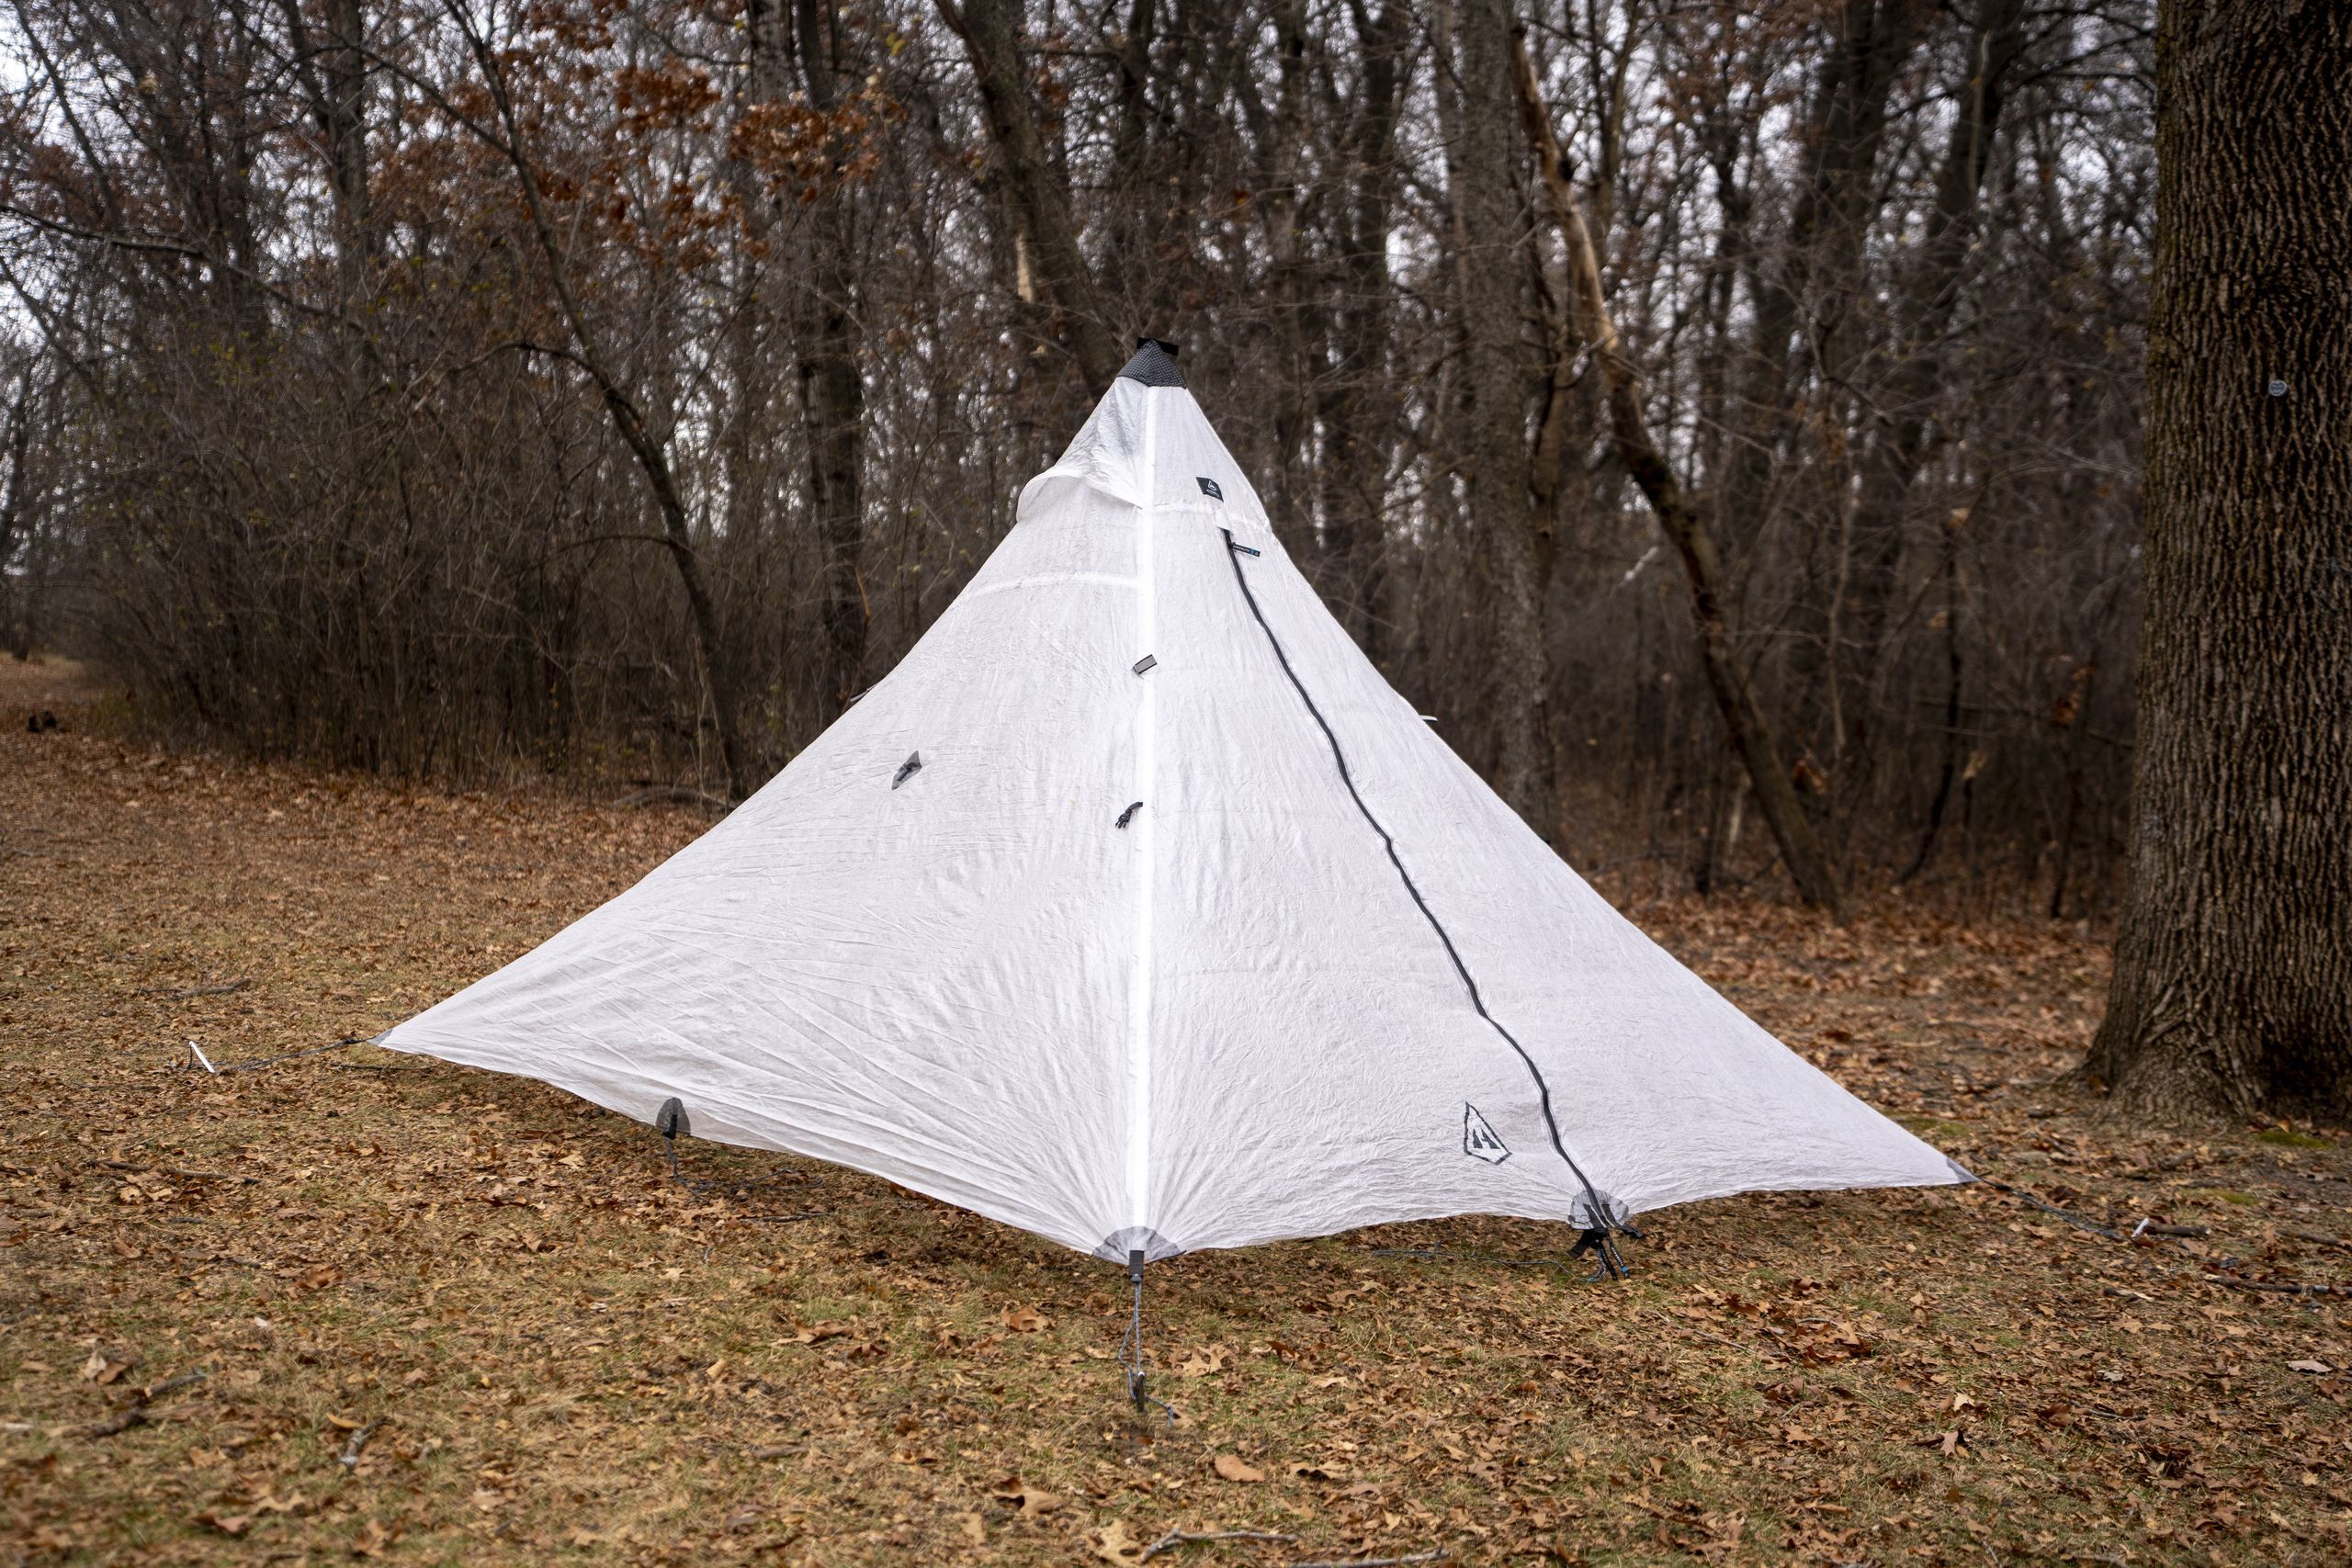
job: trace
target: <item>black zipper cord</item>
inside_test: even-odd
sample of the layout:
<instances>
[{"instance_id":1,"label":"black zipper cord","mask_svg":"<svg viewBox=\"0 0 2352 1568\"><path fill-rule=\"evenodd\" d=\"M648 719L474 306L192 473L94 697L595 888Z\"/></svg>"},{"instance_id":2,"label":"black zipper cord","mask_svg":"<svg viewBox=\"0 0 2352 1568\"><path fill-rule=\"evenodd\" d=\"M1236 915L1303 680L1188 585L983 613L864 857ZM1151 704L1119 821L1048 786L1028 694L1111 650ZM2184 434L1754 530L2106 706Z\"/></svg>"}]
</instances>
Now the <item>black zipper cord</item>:
<instances>
[{"instance_id":1,"label":"black zipper cord","mask_svg":"<svg viewBox=\"0 0 2352 1568\"><path fill-rule=\"evenodd\" d=\"M1587 1231L1625 1227L1611 1214L1597 1190L1566 1148L1553 1108L1548 1084L1532 1058L1510 1032L1487 1010L1476 983L1446 930L1434 914L1400 859L1394 839L1370 809L1356 788L1340 741L1294 669L1253 593L1241 567L1238 545L1229 527L1222 532L1236 579L1253 616L1264 632L1283 671L1328 741L1345 788L1361 814L1381 839L1389 860L1418 908L1438 936L1477 1014L1515 1051L1534 1081L1551 1144L1583 1188L1593 1213Z\"/></svg>"}]
</instances>

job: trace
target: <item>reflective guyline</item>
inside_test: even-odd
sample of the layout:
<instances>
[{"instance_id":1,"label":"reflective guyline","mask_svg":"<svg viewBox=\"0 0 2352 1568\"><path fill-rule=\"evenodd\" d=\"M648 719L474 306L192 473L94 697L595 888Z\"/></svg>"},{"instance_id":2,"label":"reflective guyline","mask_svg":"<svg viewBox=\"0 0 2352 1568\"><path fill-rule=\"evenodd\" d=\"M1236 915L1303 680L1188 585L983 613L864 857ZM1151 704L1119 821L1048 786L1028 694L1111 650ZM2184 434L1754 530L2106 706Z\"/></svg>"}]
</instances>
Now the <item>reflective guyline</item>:
<instances>
[{"instance_id":1,"label":"reflective guyline","mask_svg":"<svg viewBox=\"0 0 2352 1568\"><path fill-rule=\"evenodd\" d=\"M1400 859L1393 837L1371 811L1356 788L1340 741L1291 664L1249 584L1238 556L1241 549L1228 527L1221 529L1237 581L1252 614L1265 634L1284 673L1327 739L1340 777L1359 812L1380 837L1389 859L1413 901L1439 938L1477 1014L1510 1045L1528 1069L1536 1088L1550 1142L1583 1188L1592 1214L1586 1228L1603 1232L1617 1224L1595 1187L1566 1150L1556 1122L1547 1083L1534 1061L1516 1039L1486 1008L1476 985L1446 931L1431 910Z\"/></svg>"}]
</instances>

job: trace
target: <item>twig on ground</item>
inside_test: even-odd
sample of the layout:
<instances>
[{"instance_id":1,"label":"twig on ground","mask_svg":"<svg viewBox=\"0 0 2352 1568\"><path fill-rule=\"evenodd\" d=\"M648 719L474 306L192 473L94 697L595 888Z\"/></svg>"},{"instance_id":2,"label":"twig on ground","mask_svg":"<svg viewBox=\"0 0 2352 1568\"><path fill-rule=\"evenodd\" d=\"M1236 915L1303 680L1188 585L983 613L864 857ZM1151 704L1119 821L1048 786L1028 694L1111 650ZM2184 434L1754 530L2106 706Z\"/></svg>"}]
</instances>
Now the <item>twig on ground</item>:
<instances>
[{"instance_id":1,"label":"twig on ground","mask_svg":"<svg viewBox=\"0 0 2352 1568\"><path fill-rule=\"evenodd\" d=\"M141 1402L151 1402L164 1395L206 1381L209 1375L204 1370L199 1369L144 1388L141 1393Z\"/></svg>"},{"instance_id":2,"label":"twig on ground","mask_svg":"<svg viewBox=\"0 0 2352 1568\"><path fill-rule=\"evenodd\" d=\"M2327 1233L2312 1230L2290 1227L2284 1233L2299 1240L2341 1248L2352 1249L2352 1244Z\"/></svg>"},{"instance_id":3,"label":"twig on ground","mask_svg":"<svg viewBox=\"0 0 2352 1568\"><path fill-rule=\"evenodd\" d=\"M2132 1239L2147 1236L2189 1239L2202 1239L2210 1235L2209 1227L2201 1225L2178 1225L2155 1224L2152 1219L2143 1218L2131 1234Z\"/></svg>"},{"instance_id":4,"label":"twig on ground","mask_svg":"<svg viewBox=\"0 0 2352 1568\"><path fill-rule=\"evenodd\" d=\"M745 1223L791 1223L828 1215L831 1212L819 1210L785 1214L764 1215L740 1215L731 1217Z\"/></svg>"},{"instance_id":5,"label":"twig on ground","mask_svg":"<svg viewBox=\"0 0 2352 1568\"><path fill-rule=\"evenodd\" d=\"M1159 1540L1145 1547L1137 1562L1147 1562L1155 1556L1188 1545L1228 1541L1295 1542L1295 1535L1254 1530L1234 1530L1203 1533L1188 1533L1171 1529Z\"/></svg>"},{"instance_id":6,"label":"twig on ground","mask_svg":"<svg viewBox=\"0 0 2352 1568\"><path fill-rule=\"evenodd\" d=\"M85 1428L85 1435L92 1439L114 1436L150 1421L143 1400L134 1399L109 1416Z\"/></svg>"},{"instance_id":7,"label":"twig on ground","mask_svg":"<svg viewBox=\"0 0 2352 1568\"><path fill-rule=\"evenodd\" d=\"M225 1181L249 1185L257 1183L258 1178L244 1174L207 1172L183 1168L135 1164L119 1160L102 1160L96 1163L107 1168L134 1173L159 1173L185 1179Z\"/></svg>"},{"instance_id":8,"label":"twig on ground","mask_svg":"<svg viewBox=\"0 0 2352 1568\"><path fill-rule=\"evenodd\" d=\"M151 1402L161 1395L205 1381L208 1375L201 1368L161 1383L133 1390L131 1399L107 1417L85 1428L84 1435L94 1439L110 1437L151 1422L153 1418L148 1412Z\"/></svg>"},{"instance_id":9,"label":"twig on ground","mask_svg":"<svg viewBox=\"0 0 2352 1568\"><path fill-rule=\"evenodd\" d=\"M369 1440L385 1423L385 1418L379 1417L356 1429L338 1457L337 1464L346 1469L356 1468L362 1451Z\"/></svg>"},{"instance_id":10,"label":"twig on ground","mask_svg":"<svg viewBox=\"0 0 2352 1568\"><path fill-rule=\"evenodd\" d=\"M1377 1558L1338 1560L1319 1560L1291 1564L1291 1568L1404 1568L1408 1565L1445 1562L1452 1559L1451 1550L1442 1548L1416 1554Z\"/></svg>"}]
</instances>

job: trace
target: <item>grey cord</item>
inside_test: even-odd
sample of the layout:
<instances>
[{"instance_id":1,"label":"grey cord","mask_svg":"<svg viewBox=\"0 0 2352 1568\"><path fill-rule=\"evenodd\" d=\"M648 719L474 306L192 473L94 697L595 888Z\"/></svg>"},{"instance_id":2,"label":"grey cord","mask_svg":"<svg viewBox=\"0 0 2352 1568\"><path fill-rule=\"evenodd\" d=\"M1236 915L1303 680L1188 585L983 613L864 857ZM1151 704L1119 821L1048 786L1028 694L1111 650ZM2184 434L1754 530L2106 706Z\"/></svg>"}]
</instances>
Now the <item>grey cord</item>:
<instances>
[{"instance_id":1,"label":"grey cord","mask_svg":"<svg viewBox=\"0 0 2352 1568\"><path fill-rule=\"evenodd\" d=\"M1133 1297L1130 1322L1120 1350L1120 1364L1126 1379L1128 1396L1139 1413L1148 1419L1148 1406L1156 1406L1165 1414L1171 1428L1179 1425L1181 1417L1172 1405L1149 1394L1146 1386L1146 1370L1144 1365L1141 1310L1143 1292L1143 1281L1140 1268L1132 1271Z\"/></svg>"}]
</instances>

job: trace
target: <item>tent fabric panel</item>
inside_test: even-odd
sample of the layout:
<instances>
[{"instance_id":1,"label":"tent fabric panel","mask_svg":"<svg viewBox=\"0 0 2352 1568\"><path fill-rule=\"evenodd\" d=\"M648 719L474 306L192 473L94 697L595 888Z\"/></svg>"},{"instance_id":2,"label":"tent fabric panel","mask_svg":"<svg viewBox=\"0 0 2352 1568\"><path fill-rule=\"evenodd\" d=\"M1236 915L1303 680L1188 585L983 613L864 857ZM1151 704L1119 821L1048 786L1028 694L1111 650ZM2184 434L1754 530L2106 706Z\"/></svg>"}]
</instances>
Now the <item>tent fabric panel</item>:
<instances>
[{"instance_id":1,"label":"tent fabric panel","mask_svg":"<svg viewBox=\"0 0 2352 1568\"><path fill-rule=\"evenodd\" d=\"M1021 529L935 626L900 666L752 800L639 885L522 959L392 1032L388 1045L538 1077L640 1119L674 1093L686 1102L697 1136L810 1155L868 1171L1086 1250L1124 1221L1124 1054L1132 937L1123 906L1102 893L1130 882L1131 837L1113 826L1132 780L1132 506L1095 491L1077 491L1046 527ZM1089 541L1089 576L1065 571L1070 539ZM920 750L924 767L896 790L889 783L909 754Z\"/></svg>"},{"instance_id":2,"label":"tent fabric panel","mask_svg":"<svg viewBox=\"0 0 2352 1568\"><path fill-rule=\"evenodd\" d=\"M1553 1089L1555 1113L1569 1151L1599 1188L1640 1212L1738 1190L1950 1182L1956 1178L1947 1158L1860 1101L1767 1033L1612 909L1436 737L1348 638L1285 556L1271 550L1253 566L1252 589L1346 752L1361 795L1397 840L1401 857L1478 983L1487 1008L1531 1054Z\"/></svg>"}]
</instances>

